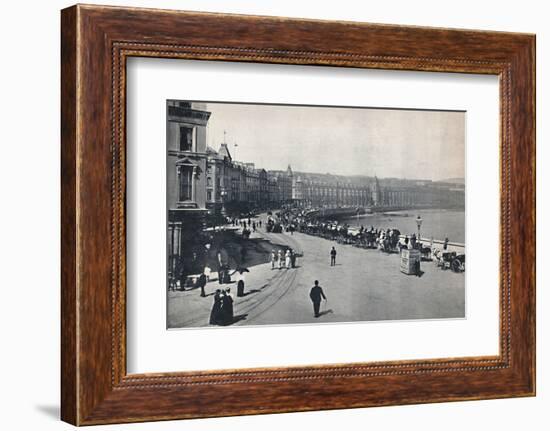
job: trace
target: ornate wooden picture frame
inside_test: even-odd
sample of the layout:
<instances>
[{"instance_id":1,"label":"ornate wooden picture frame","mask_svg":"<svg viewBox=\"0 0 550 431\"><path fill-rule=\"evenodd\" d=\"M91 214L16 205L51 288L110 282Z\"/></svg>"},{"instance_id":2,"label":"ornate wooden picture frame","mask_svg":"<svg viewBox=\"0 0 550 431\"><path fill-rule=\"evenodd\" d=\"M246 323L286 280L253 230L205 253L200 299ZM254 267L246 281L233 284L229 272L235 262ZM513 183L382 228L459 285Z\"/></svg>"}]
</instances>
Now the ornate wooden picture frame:
<instances>
[{"instance_id":1,"label":"ornate wooden picture frame","mask_svg":"<svg viewBox=\"0 0 550 431\"><path fill-rule=\"evenodd\" d=\"M62 322L61 417L66 422L81 425L361 407L524 396L535 395L535 39L534 35L339 22L77 5L62 11L61 41L62 213ZM500 354L494 356L274 368L146 374L126 374L126 233L125 229L126 155L126 60L133 56L300 65L322 65L376 69L470 73L498 75L500 84L500 170L501 174L500 219Z\"/></svg>"}]
</instances>

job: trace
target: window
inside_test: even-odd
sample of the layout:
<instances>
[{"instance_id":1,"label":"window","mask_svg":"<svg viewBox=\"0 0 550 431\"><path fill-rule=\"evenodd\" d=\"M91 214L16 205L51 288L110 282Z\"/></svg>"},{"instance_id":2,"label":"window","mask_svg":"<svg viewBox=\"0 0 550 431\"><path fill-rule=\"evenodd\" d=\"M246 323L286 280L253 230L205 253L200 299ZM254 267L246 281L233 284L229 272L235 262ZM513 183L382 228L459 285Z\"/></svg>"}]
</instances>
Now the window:
<instances>
[{"instance_id":1,"label":"window","mask_svg":"<svg viewBox=\"0 0 550 431\"><path fill-rule=\"evenodd\" d=\"M179 169L179 200L183 202L184 201L192 200L192 174L193 170L192 167L186 166L181 166Z\"/></svg>"},{"instance_id":2,"label":"window","mask_svg":"<svg viewBox=\"0 0 550 431\"><path fill-rule=\"evenodd\" d=\"M184 126L180 126L180 151L192 151L193 145L193 128L191 127Z\"/></svg>"},{"instance_id":3,"label":"window","mask_svg":"<svg viewBox=\"0 0 550 431\"><path fill-rule=\"evenodd\" d=\"M207 187L212 187L212 179L211 177L207 177Z\"/></svg>"},{"instance_id":4,"label":"window","mask_svg":"<svg viewBox=\"0 0 550 431\"><path fill-rule=\"evenodd\" d=\"M212 201L212 190L207 190L207 199L208 201Z\"/></svg>"}]
</instances>

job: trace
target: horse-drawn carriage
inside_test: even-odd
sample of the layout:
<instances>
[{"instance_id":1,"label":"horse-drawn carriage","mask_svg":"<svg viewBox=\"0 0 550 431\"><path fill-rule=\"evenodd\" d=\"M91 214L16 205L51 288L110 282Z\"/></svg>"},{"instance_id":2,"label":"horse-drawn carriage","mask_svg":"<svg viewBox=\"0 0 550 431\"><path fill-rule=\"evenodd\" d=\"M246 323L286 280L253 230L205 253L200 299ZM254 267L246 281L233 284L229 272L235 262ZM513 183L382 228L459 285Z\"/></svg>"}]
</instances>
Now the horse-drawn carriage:
<instances>
[{"instance_id":1,"label":"horse-drawn carriage","mask_svg":"<svg viewBox=\"0 0 550 431\"><path fill-rule=\"evenodd\" d=\"M383 233L378 239L379 250L389 253L398 252L400 249L399 245L400 243L400 238L401 232L397 229L389 229Z\"/></svg>"},{"instance_id":2,"label":"horse-drawn carriage","mask_svg":"<svg viewBox=\"0 0 550 431\"><path fill-rule=\"evenodd\" d=\"M454 251L450 252L442 252L437 250L434 254L437 266L444 270L449 269L456 273L465 271L465 254L460 254Z\"/></svg>"},{"instance_id":3,"label":"horse-drawn carriage","mask_svg":"<svg viewBox=\"0 0 550 431\"><path fill-rule=\"evenodd\" d=\"M370 249L378 249L379 247L379 237L378 233L373 230L364 230L359 237L360 237L360 246L361 248Z\"/></svg>"},{"instance_id":4,"label":"horse-drawn carriage","mask_svg":"<svg viewBox=\"0 0 550 431\"><path fill-rule=\"evenodd\" d=\"M464 272L465 270L465 254L457 254L455 258L451 261L451 269L455 272Z\"/></svg>"}]
</instances>

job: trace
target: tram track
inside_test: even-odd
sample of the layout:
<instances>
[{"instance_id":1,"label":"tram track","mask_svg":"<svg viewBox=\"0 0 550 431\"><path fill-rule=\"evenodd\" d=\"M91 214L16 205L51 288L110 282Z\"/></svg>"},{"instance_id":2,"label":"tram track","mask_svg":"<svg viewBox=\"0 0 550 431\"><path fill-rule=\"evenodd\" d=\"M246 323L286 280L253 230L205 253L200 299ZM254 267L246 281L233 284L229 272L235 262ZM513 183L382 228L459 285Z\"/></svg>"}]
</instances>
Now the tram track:
<instances>
[{"instance_id":1,"label":"tram track","mask_svg":"<svg viewBox=\"0 0 550 431\"><path fill-rule=\"evenodd\" d=\"M297 269L291 270L287 270L285 269L283 274L279 277L276 276L274 281L268 285L269 287L269 293L260 298L253 304L249 307L243 309L239 307L238 311L238 315L247 314L246 320L241 321L244 323L245 321L249 324L270 309L276 304L292 290L297 287L296 281L297 275ZM237 322L238 325L241 322Z\"/></svg>"},{"instance_id":2,"label":"tram track","mask_svg":"<svg viewBox=\"0 0 550 431\"><path fill-rule=\"evenodd\" d=\"M266 312L278 303L287 295L291 293L298 285L297 280L300 267L289 269L276 269L269 271L274 274L266 277L261 285L257 287L248 285L249 293L242 297L234 297L234 316L247 316L237 321L230 326L250 325ZM298 255L303 255L302 247L299 242L289 234L284 233L278 234L270 233L263 231L256 231L255 234L272 244L274 248L292 248ZM202 312L180 322L178 326L183 327L199 327L208 326L208 319L211 303Z\"/></svg>"}]
</instances>

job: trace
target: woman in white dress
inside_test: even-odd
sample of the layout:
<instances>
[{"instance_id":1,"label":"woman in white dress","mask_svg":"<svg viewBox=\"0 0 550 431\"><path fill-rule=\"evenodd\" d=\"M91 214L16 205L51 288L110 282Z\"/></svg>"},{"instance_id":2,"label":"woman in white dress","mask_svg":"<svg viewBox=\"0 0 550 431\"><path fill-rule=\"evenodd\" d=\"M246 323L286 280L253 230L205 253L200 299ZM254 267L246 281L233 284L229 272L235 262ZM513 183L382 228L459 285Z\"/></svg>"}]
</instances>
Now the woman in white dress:
<instances>
[{"instance_id":1,"label":"woman in white dress","mask_svg":"<svg viewBox=\"0 0 550 431\"><path fill-rule=\"evenodd\" d=\"M283 257L283 253L281 249L279 249L278 254L278 269L282 269L283 265L283 261L284 261Z\"/></svg>"},{"instance_id":2,"label":"woman in white dress","mask_svg":"<svg viewBox=\"0 0 550 431\"><path fill-rule=\"evenodd\" d=\"M204 269L204 275L206 276L206 280L209 281L210 281L211 269L207 264Z\"/></svg>"}]
</instances>

